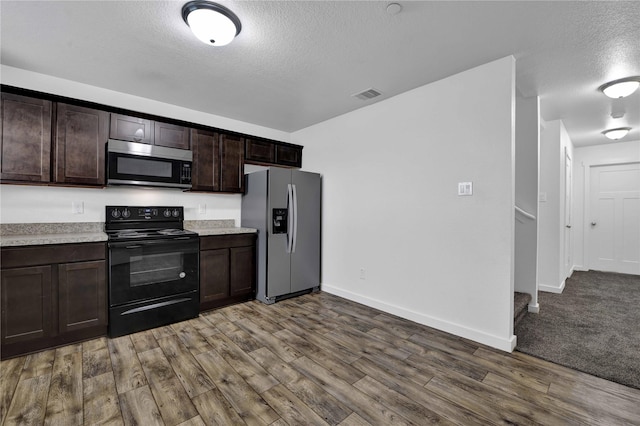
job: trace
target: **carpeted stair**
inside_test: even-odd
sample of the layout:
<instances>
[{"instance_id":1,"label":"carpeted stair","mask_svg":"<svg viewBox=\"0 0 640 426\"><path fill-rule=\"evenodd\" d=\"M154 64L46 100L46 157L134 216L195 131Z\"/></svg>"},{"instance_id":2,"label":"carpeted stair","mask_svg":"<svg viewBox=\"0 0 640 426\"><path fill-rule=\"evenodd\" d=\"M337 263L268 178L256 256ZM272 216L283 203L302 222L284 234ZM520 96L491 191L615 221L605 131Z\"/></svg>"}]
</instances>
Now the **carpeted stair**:
<instances>
[{"instance_id":1,"label":"carpeted stair","mask_svg":"<svg viewBox=\"0 0 640 426\"><path fill-rule=\"evenodd\" d=\"M526 293L514 292L514 329L517 324L523 319L528 311L528 306L531 300L531 295Z\"/></svg>"}]
</instances>

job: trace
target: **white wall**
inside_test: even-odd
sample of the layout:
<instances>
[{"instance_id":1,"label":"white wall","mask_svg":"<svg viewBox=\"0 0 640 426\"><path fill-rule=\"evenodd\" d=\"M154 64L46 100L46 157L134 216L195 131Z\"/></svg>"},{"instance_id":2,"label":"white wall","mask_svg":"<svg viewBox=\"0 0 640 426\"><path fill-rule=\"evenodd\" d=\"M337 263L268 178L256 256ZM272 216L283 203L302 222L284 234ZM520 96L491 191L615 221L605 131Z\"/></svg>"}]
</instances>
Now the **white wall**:
<instances>
[{"instance_id":1,"label":"white wall","mask_svg":"<svg viewBox=\"0 0 640 426\"><path fill-rule=\"evenodd\" d=\"M305 169L323 173L323 249L322 286L323 290L504 350L512 350L515 345L513 332L514 166L514 128L515 116L514 58L509 56L293 133L292 142L305 146ZM457 183L472 180L474 196L457 197ZM360 268L365 268L365 279L360 279Z\"/></svg>"},{"instance_id":2,"label":"white wall","mask_svg":"<svg viewBox=\"0 0 640 426\"><path fill-rule=\"evenodd\" d=\"M184 205L186 220L234 219L239 227L241 199L240 195L226 194L185 193L177 190L163 189L117 188L97 189L0 185L0 219L3 223L54 222L104 222L104 205ZM0 69L0 75L2 84L63 96L205 125L283 141L289 141L289 133L231 119L114 91L2 65ZM71 202L84 202L84 215L71 214ZM205 205L205 213L199 213L199 205Z\"/></svg>"},{"instance_id":3,"label":"white wall","mask_svg":"<svg viewBox=\"0 0 640 426\"><path fill-rule=\"evenodd\" d=\"M573 161L573 146L564 125L560 119L542 124L540 155L540 171L539 176L540 194L546 201L539 200L538 215L539 219L538 224L539 241L538 248L538 290L561 293L564 288L565 280L570 274L570 270L565 270L564 265L565 200L565 174L564 170L565 160L565 148Z\"/></svg>"},{"instance_id":4,"label":"white wall","mask_svg":"<svg viewBox=\"0 0 640 426\"><path fill-rule=\"evenodd\" d=\"M586 257L587 249L585 235L588 231L589 221L585 216L586 212L586 205L589 201L589 193L588 182L591 166L600 165L607 165L640 162L640 140L625 142L611 142L600 145L578 148L574 149L574 204L573 225L574 237L573 244L574 270L587 270L589 265Z\"/></svg>"},{"instance_id":5,"label":"white wall","mask_svg":"<svg viewBox=\"0 0 640 426\"><path fill-rule=\"evenodd\" d=\"M521 214L516 213L515 231L515 276L514 287L516 291L531 294L530 310L537 310L537 227L538 204L539 130L539 97L528 98L516 97L516 131L515 154L515 202L517 206L536 217L534 221Z\"/></svg>"}]
</instances>

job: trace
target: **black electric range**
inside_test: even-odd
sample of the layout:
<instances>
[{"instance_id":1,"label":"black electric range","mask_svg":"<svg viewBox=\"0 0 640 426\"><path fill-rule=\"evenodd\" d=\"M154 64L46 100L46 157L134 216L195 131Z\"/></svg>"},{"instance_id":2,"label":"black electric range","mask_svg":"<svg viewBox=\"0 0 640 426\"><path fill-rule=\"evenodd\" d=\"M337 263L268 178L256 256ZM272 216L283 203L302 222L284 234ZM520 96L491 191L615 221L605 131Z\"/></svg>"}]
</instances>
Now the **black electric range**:
<instances>
[{"instance_id":1,"label":"black electric range","mask_svg":"<svg viewBox=\"0 0 640 426\"><path fill-rule=\"evenodd\" d=\"M109 260L109 336L115 337L195 317L199 315L199 238L197 233L183 229L184 207L158 207L106 206L105 230L108 234Z\"/></svg>"}]
</instances>

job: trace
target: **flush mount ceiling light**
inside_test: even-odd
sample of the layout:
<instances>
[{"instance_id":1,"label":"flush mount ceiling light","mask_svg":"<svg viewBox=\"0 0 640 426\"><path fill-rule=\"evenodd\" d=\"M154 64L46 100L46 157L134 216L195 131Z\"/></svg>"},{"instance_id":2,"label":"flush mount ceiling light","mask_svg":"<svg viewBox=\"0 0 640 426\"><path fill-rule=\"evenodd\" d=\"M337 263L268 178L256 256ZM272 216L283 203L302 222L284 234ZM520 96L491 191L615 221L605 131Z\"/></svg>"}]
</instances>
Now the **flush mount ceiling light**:
<instances>
[{"instance_id":1,"label":"flush mount ceiling light","mask_svg":"<svg viewBox=\"0 0 640 426\"><path fill-rule=\"evenodd\" d=\"M219 46L223 46L230 43L241 31L241 23L238 17L230 10L225 7L213 2L205 1L192 1L183 5L182 12L182 17L197 38L208 45Z\"/></svg>"},{"instance_id":2,"label":"flush mount ceiling light","mask_svg":"<svg viewBox=\"0 0 640 426\"><path fill-rule=\"evenodd\" d=\"M602 132L606 137L612 140L618 140L622 138L627 135L627 133L632 129L629 127L620 127L622 128L618 128L606 130Z\"/></svg>"},{"instance_id":3,"label":"flush mount ceiling light","mask_svg":"<svg viewBox=\"0 0 640 426\"><path fill-rule=\"evenodd\" d=\"M611 98L622 98L626 97L630 95L637 90L640 85L640 77L630 77L616 80L607 83L599 87L599 90L603 92L607 96Z\"/></svg>"}]
</instances>

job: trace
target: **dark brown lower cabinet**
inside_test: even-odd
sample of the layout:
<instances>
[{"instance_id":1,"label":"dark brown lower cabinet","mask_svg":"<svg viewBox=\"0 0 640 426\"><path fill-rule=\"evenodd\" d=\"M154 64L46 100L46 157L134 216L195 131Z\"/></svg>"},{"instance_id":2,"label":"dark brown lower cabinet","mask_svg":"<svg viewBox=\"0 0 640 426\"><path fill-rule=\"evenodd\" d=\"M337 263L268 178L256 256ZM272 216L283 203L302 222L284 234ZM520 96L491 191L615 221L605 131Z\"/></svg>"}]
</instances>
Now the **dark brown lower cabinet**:
<instances>
[{"instance_id":1,"label":"dark brown lower cabinet","mask_svg":"<svg viewBox=\"0 0 640 426\"><path fill-rule=\"evenodd\" d=\"M106 265L106 245L101 243L54 245L4 248L0 251L2 265L1 276L1 329L0 338L2 359L104 335L107 330Z\"/></svg>"},{"instance_id":2,"label":"dark brown lower cabinet","mask_svg":"<svg viewBox=\"0 0 640 426\"><path fill-rule=\"evenodd\" d=\"M51 311L52 307L51 299L52 293L52 265L21 268L14 268L1 271L2 325L2 343L3 347L2 354L4 355L4 346L48 338L54 333Z\"/></svg>"},{"instance_id":3,"label":"dark brown lower cabinet","mask_svg":"<svg viewBox=\"0 0 640 426\"><path fill-rule=\"evenodd\" d=\"M107 324L106 297L106 264L104 260L68 263L58 265L58 286L59 330L61 334Z\"/></svg>"},{"instance_id":4,"label":"dark brown lower cabinet","mask_svg":"<svg viewBox=\"0 0 640 426\"><path fill-rule=\"evenodd\" d=\"M256 256L256 234L235 234L233 235L205 236L200 237L200 307L201 311L207 310L255 298L256 268L255 254Z\"/></svg>"}]
</instances>

